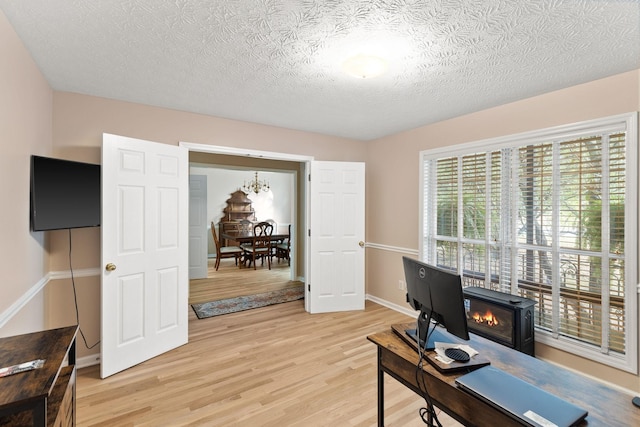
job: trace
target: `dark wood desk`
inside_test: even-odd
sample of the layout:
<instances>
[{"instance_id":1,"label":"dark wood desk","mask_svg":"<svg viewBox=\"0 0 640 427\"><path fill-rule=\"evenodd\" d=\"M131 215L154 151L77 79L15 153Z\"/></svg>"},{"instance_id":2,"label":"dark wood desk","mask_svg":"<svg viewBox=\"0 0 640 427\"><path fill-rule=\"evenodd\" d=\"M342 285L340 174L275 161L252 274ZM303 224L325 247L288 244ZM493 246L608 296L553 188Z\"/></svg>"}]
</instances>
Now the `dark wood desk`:
<instances>
[{"instance_id":1,"label":"dark wood desk","mask_svg":"<svg viewBox=\"0 0 640 427\"><path fill-rule=\"evenodd\" d=\"M631 404L633 396L568 370L471 334L471 341L466 342L491 361L491 365L510 373L587 410L590 414L579 426L640 426L640 409ZM431 399L436 406L463 424L471 426L517 426L521 424L489 405L458 388L455 384L455 379L464 373L443 374L425 361L424 368L424 375ZM416 382L416 366L418 362L418 353L390 329L366 337L378 347L378 426L384 426L384 373L388 374L416 393L421 394ZM409 328L411 324L401 326Z\"/></svg>"}]
</instances>

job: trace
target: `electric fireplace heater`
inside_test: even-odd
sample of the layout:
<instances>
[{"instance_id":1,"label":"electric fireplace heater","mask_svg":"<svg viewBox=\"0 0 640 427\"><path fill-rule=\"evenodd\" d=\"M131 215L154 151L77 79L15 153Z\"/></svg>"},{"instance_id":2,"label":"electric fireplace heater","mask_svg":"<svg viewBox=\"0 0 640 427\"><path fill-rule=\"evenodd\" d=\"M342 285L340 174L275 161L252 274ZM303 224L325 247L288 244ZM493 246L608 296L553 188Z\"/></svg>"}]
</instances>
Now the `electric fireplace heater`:
<instances>
[{"instance_id":1,"label":"electric fireplace heater","mask_svg":"<svg viewBox=\"0 0 640 427\"><path fill-rule=\"evenodd\" d=\"M473 333L532 356L535 356L534 325L534 306L536 302L530 299L479 287L469 287L464 289L465 307L467 314L468 329Z\"/></svg>"}]
</instances>

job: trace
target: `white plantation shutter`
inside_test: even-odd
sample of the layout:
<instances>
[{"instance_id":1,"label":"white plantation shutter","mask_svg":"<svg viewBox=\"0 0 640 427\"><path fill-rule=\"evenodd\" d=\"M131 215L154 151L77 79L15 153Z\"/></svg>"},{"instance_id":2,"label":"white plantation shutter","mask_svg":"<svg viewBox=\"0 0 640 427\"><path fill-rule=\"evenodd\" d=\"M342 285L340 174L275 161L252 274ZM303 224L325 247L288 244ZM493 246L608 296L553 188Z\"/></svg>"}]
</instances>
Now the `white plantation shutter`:
<instances>
[{"instance_id":1,"label":"white plantation shutter","mask_svg":"<svg viewBox=\"0 0 640 427\"><path fill-rule=\"evenodd\" d=\"M634 373L637 363L636 321L637 243L637 115L633 114L587 122L444 150L422 152L423 177L422 256L424 261L462 273L464 286L478 286L525 296L536 301L536 324L539 340Z\"/></svg>"}]
</instances>

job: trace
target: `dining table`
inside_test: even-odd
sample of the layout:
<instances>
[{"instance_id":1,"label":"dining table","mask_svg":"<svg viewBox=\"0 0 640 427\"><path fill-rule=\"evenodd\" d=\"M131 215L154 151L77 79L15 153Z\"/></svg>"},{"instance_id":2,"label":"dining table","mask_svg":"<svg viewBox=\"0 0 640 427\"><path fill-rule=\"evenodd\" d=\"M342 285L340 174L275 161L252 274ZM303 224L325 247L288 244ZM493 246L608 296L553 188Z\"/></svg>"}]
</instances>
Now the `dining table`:
<instances>
[{"instance_id":1,"label":"dining table","mask_svg":"<svg viewBox=\"0 0 640 427\"><path fill-rule=\"evenodd\" d=\"M244 244L253 242L253 231L251 230L244 231L238 230L228 230L230 231L225 231L220 235L225 239L230 241L234 241L241 245ZM283 241L289 238L289 232L279 232L277 233L273 233L270 237L271 241L278 243Z\"/></svg>"},{"instance_id":2,"label":"dining table","mask_svg":"<svg viewBox=\"0 0 640 427\"><path fill-rule=\"evenodd\" d=\"M227 242L231 241L235 241L241 248L243 244L249 244L253 242L253 236L254 238L253 230L230 230L228 231L224 231L221 235ZM288 231L283 233L275 233L269 236L271 240L272 244L277 244L282 242L286 239L290 237ZM241 255L241 258L239 266L241 267L245 265L249 260L248 255Z\"/></svg>"}]
</instances>

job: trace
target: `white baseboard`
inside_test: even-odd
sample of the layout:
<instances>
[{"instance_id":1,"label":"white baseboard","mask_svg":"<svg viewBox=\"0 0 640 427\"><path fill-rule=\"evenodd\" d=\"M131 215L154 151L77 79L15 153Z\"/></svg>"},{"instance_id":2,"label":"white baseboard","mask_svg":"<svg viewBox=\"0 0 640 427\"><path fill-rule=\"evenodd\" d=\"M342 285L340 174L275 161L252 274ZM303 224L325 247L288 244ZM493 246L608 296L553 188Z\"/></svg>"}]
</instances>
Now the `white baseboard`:
<instances>
[{"instance_id":1,"label":"white baseboard","mask_svg":"<svg viewBox=\"0 0 640 427\"><path fill-rule=\"evenodd\" d=\"M366 294L365 298L376 303L411 317L413 319L417 318L418 312L409 308L402 306L396 304L377 297L373 296L369 294Z\"/></svg>"},{"instance_id":2,"label":"white baseboard","mask_svg":"<svg viewBox=\"0 0 640 427\"><path fill-rule=\"evenodd\" d=\"M101 354L97 353L95 354L81 357L76 359L76 368L81 369L79 368L84 368L100 364L100 355Z\"/></svg>"}]
</instances>

